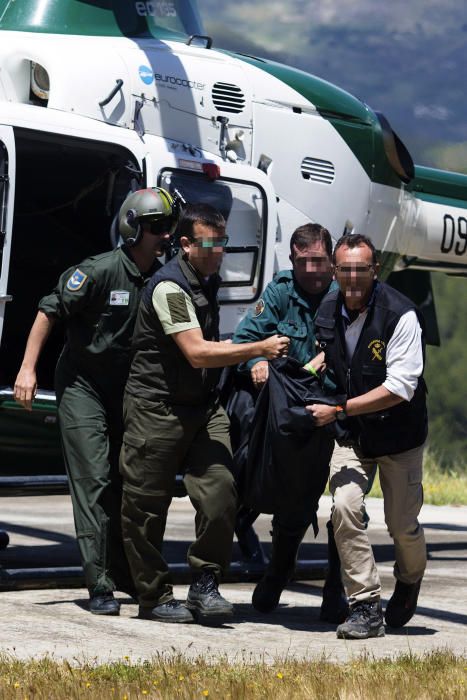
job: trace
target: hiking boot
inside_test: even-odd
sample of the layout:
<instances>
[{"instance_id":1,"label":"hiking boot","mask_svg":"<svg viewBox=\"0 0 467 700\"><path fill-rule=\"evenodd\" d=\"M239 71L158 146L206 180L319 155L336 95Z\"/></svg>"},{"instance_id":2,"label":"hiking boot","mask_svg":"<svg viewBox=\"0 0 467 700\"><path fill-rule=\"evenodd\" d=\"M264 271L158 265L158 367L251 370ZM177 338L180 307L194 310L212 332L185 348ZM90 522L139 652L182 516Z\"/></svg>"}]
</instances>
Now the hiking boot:
<instances>
[{"instance_id":1,"label":"hiking boot","mask_svg":"<svg viewBox=\"0 0 467 700\"><path fill-rule=\"evenodd\" d=\"M388 626L392 628L399 628L405 625L412 617L416 610L419 592L422 580L422 579L413 584L407 584L397 580L394 592L386 607L385 616L385 620Z\"/></svg>"},{"instance_id":2,"label":"hiking boot","mask_svg":"<svg viewBox=\"0 0 467 700\"><path fill-rule=\"evenodd\" d=\"M385 635L381 605L379 599L374 601L367 600L356 603L350 607L350 612L346 621L338 626L336 633L338 638L343 639L365 639L373 637L381 637Z\"/></svg>"},{"instance_id":3,"label":"hiking boot","mask_svg":"<svg viewBox=\"0 0 467 700\"><path fill-rule=\"evenodd\" d=\"M120 604L114 597L113 593L110 591L106 591L91 595L89 603L89 611L93 614L97 615L118 616L120 612Z\"/></svg>"},{"instance_id":4,"label":"hiking boot","mask_svg":"<svg viewBox=\"0 0 467 700\"><path fill-rule=\"evenodd\" d=\"M222 597L218 589L218 584L216 576L213 572L207 571L200 574L196 575L194 580L189 589L186 603L186 607L190 610L197 621L201 623L220 625L229 620L233 617L233 605Z\"/></svg>"},{"instance_id":5,"label":"hiking boot","mask_svg":"<svg viewBox=\"0 0 467 700\"><path fill-rule=\"evenodd\" d=\"M337 624L343 623L347 618L349 614L349 606L348 601L342 586L329 585L325 584L323 588L323 597L320 612L320 620L326 622Z\"/></svg>"},{"instance_id":6,"label":"hiking boot","mask_svg":"<svg viewBox=\"0 0 467 700\"><path fill-rule=\"evenodd\" d=\"M184 604L174 599L172 599L165 603L160 604L152 608L139 606L139 618L170 623L194 623L194 617Z\"/></svg>"},{"instance_id":7,"label":"hiking boot","mask_svg":"<svg viewBox=\"0 0 467 700\"><path fill-rule=\"evenodd\" d=\"M294 572L298 550L306 530L293 534L288 533L275 526L272 532L272 545L271 558L265 574L256 586L252 596L252 606L261 613L268 613L272 611L278 606L282 592L292 577Z\"/></svg>"}]
</instances>

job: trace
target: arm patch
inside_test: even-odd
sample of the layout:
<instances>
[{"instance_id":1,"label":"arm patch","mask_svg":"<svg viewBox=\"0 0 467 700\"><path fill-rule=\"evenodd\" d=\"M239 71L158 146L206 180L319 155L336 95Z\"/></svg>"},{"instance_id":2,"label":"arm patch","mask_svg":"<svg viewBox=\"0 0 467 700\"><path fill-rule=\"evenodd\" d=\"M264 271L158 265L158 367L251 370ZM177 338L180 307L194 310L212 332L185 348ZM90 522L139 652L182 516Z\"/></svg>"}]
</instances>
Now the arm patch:
<instances>
[{"instance_id":1,"label":"arm patch","mask_svg":"<svg viewBox=\"0 0 467 700\"><path fill-rule=\"evenodd\" d=\"M74 292L80 290L84 283L88 278L88 274L83 273L78 267L68 280L66 287L68 290Z\"/></svg>"},{"instance_id":2,"label":"arm patch","mask_svg":"<svg viewBox=\"0 0 467 700\"><path fill-rule=\"evenodd\" d=\"M190 322L191 320L187 306L185 296L183 292L171 292L166 295L168 308L170 313L171 321L173 324Z\"/></svg>"}]
</instances>

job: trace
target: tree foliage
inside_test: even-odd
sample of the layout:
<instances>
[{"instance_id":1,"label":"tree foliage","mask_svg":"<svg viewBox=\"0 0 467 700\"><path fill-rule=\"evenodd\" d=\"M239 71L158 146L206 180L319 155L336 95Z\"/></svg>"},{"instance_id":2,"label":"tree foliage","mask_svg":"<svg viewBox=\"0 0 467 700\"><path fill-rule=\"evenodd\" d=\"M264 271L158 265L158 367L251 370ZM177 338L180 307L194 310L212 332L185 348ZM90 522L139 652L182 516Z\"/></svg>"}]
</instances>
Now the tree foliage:
<instances>
[{"instance_id":1,"label":"tree foliage","mask_svg":"<svg viewBox=\"0 0 467 700\"><path fill-rule=\"evenodd\" d=\"M466 400L467 386L467 326L465 322L466 313L465 304L467 280L454 278L438 273L432 275L441 340L441 347L428 347L427 355L426 379L428 387L428 402L430 423L429 444L430 451L436 456L441 467L461 469L467 472L467 404Z\"/></svg>"}]
</instances>

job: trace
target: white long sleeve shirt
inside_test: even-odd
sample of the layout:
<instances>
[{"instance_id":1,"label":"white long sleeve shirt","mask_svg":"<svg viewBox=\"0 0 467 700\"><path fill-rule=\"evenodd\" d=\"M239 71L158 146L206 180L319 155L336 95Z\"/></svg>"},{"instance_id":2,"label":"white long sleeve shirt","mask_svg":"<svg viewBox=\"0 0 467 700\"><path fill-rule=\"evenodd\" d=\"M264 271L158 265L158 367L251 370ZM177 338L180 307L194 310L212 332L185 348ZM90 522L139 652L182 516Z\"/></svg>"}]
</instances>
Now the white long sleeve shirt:
<instances>
[{"instance_id":1,"label":"white long sleeve shirt","mask_svg":"<svg viewBox=\"0 0 467 700\"><path fill-rule=\"evenodd\" d=\"M383 385L387 390L405 400L411 401L423 370L422 331L415 312L411 310L401 316L389 341L386 350L386 358L387 374ZM366 318L368 311L364 310L353 322L346 325L345 336L347 358L349 362L352 358ZM349 320L345 307L342 306L342 316Z\"/></svg>"}]
</instances>

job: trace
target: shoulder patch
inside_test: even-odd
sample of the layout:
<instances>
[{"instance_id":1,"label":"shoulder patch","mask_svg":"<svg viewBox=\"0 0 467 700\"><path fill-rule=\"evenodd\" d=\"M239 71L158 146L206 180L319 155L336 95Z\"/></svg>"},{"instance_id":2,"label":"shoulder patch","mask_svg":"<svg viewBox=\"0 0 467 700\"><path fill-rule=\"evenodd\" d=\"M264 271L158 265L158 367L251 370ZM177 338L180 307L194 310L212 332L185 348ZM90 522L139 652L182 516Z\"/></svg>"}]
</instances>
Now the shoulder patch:
<instances>
[{"instance_id":1,"label":"shoulder patch","mask_svg":"<svg viewBox=\"0 0 467 700\"><path fill-rule=\"evenodd\" d=\"M88 277L87 275L77 268L67 282L66 287L69 291L77 291L81 288Z\"/></svg>"},{"instance_id":2,"label":"shoulder patch","mask_svg":"<svg viewBox=\"0 0 467 700\"><path fill-rule=\"evenodd\" d=\"M167 303L170 314L171 320L173 324L190 322L190 316L189 314L185 296L183 292L171 292L166 294Z\"/></svg>"},{"instance_id":3,"label":"shoulder patch","mask_svg":"<svg viewBox=\"0 0 467 700\"><path fill-rule=\"evenodd\" d=\"M264 301L261 297L256 304L254 308L253 315L253 317L257 317L262 314L265 308L265 303Z\"/></svg>"}]
</instances>

